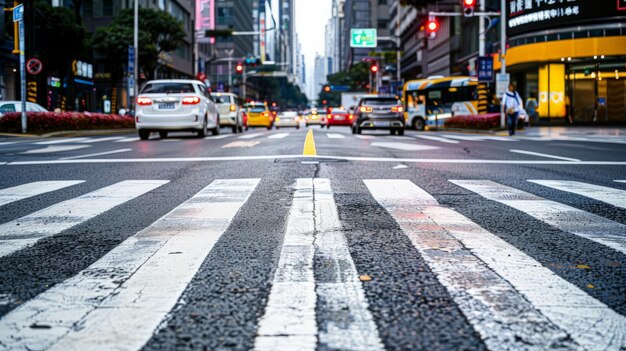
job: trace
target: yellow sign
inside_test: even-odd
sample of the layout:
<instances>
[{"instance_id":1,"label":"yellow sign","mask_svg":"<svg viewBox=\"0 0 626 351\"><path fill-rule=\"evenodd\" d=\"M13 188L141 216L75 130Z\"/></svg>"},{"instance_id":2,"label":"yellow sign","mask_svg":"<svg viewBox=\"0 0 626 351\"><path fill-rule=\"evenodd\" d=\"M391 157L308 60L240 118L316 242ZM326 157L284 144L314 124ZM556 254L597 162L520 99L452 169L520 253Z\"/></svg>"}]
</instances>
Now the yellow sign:
<instances>
[{"instance_id":1,"label":"yellow sign","mask_svg":"<svg viewBox=\"0 0 626 351\"><path fill-rule=\"evenodd\" d=\"M539 86L538 113L541 118L564 118L566 113L566 99L567 99L565 91L565 64L547 64L539 66Z\"/></svg>"}]
</instances>

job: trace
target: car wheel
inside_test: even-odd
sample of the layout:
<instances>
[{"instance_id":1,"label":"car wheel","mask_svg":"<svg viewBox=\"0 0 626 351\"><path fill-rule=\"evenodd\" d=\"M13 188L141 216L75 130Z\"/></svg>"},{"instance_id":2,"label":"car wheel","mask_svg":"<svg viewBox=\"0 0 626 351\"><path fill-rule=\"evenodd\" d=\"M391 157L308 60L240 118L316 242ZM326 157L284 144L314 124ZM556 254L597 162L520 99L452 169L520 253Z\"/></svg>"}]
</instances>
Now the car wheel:
<instances>
[{"instance_id":1,"label":"car wheel","mask_svg":"<svg viewBox=\"0 0 626 351\"><path fill-rule=\"evenodd\" d=\"M232 133L235 134L237 133L238 128L235 126L233 126L232 129Z\"/></svg>"},{"instance_id":2,"label":"car wheel","mask_svg":"<svg viewBox=\"0 0 626 351\"><path fill-rule=\"evenodd\" d=\"M198 137L202 138L206 137L208 133L207 130L207 122L206 118L205 118L202 129L197 132L198 133Z\"/></svg>"},{"instance_id":3,"label":"car wheel","mask_svg":"<svg viewBox=\"0 0 626 351\"><path fill-rule=\"evenodd\" d=\"M271 130L272 128L272 126L268 126L267 129L267 130ZM277 129L279 128L278 126Z\"/></svg>"},{"instance_id":4,"label":"car wheel","mask_svg":"<svg viewBox=\"0 0 626 351\"><path fill-rule=\"evenodd\" d=\"M143 140L148 140L150 136L150 131L146 130L139 130L138 133L140 139Z\"/></svg>"},{"instance_id":5,"label":"car wheel","mask_svg":"<svg viewBox=\"0 0 626 351\"><path fill-rule=\"evenodd\" d=\"M160 131L159 134L160 138L164 139L167 138L168 134L168 132L166 131Z\"/></svg>"},{"instance_id":6,"label":"car wheel","mask_svg":"<svg viewBox=\"0 0 626 351\"><path fill-rule=\"evenodd\" d=\"M423 131L425 128L425 123L423 119L421 118L416 118L415 120L414 118L412 125L413 129L420 131Z\"/></svg>"},{"instance_id":7,"label":"car wheel","mask_svg":"<svg viewBox=\"0 0 626 351\"><path fill-rule=\"evenodd\" d=\"M326 128L329 129L330 127L329 123L327 126L326 124Z\"/></svg>"},{"instance_id":8,"label":"car wheel","mask_svg":"<svg viewBox=\"0 0 626 351\"><path fill-rule=\"evenodd\" d=\"M300 129L300 128L299 124L297 127L296 125L296 129Z\"/></svg>"},{"instance_id":9,"label":"car wheel","mask_svg":"<svg viewBox=\"0 0 626 351\"><path fill-rule=\"evenodd\" d=\"M362 130L358 125L356 128L356 133L358 134L362 134Z\"/></svg>"},{"instance_id":10,"label":"car wheel","mask_svg":"<svg viewBox=\"0 0 626 351\"><path fill-rule=\"evenodd\" d=\"M394 129L390 129L390 134L392 135L396 135L397 131Z\"/></svg>"},{"instance_id":11,"label":"car wheel","mask_svg":"<svg viewBox=\"0 0 626 351\"><path fill-rule=\"evenodd\" d=\"M243 131L243 126L239 125L237 128L239 133L242 133ZM247 131L247 128L246 129Z\"/></svg>"},{"instance_id":12,"label":"car wheel","mask_svg":"<svg viewBox=\"0 0 626 351\"><path fill-rule=\"evenodd\" d=\"M220 128L219 123L216 127L211 130L212 134L213 135L215 136L220 134Z\"/></svg>"},{"instance_id":13,"label":"car wheel","mask_svg":"<svg viewBox=\"0 0 626 351\"><path fill-rule=\"evenodd\" d=\"M397 129L397 133L399 136L403 136L404 134L404 129L399 129L398 131Z\"/></svg>"}]
</instances>

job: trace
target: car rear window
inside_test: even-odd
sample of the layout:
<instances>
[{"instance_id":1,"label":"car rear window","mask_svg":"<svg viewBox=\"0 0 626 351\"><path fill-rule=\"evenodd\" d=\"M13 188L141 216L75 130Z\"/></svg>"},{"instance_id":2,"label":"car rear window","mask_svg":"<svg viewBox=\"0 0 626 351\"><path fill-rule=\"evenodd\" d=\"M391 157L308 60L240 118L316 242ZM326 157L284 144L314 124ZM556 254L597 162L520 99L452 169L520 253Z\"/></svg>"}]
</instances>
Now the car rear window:
<instances>
[{"instance_id":1,"label":"car rear window","mask_svg":"<svg viewBox=\"0 0 626 351\"><path fill-rule=\"evenodd\" d=\"M331 111L331 113L333 113L344 114L348 112L344 109L337 108L333 108Z\"/></svg>"},{"instance_id":2,"label":"car rear window","mask_svg":"<svg viewBox=\"0 0 626 351\"><path fill-rule=\"evenodd\" d=\"M252 107L250 110L250 112L258 113L263 112L265 112L265 108L263 107Z\"/></svg>"},{"instance_id":3,"label":"car rear window","mask_svg":"<svg viewBox=\"0 0 626 351\"><path fill-rule=\"evenodd\" d=\"M234 103L233 98L232 96L226 95L211 94L212 97L214 101L215 101L218 103L225 103L232 104Z\"/></svg>"},{"instance_id":4,"label":"car rear window","mask_svg":"<svg viewBox=\"0 0 626 351\"><path fill-rule=\"evenodd\" d=\"M396 99L392 98L376 98L374 99L364 99L362 105L375 106L380 106L400 104L400 101Z\"/></svg>"},{"instance_id":5,"label":"car rear window","mask_svg":"<svg viewBox=\"0 0 626 351\"><path fill-rule=\"evenodd\" d=\"M281 114L281 118L284 118L289 119L297 117L297 113L295 112L285 112Z\"/></svg>"},{"instance_id":6,"label":"car rear window","mask_svg":"<svg viewBox=\"0 0 626 351\"><path fill-rule=\"evenodd\" d=\"M158 94L177 93L195 93L194 89L193 84L189 83L175 83L149 83L144 86L141 92L143 94L147 94L154 93Z\"/></svg>"}]
</instances>

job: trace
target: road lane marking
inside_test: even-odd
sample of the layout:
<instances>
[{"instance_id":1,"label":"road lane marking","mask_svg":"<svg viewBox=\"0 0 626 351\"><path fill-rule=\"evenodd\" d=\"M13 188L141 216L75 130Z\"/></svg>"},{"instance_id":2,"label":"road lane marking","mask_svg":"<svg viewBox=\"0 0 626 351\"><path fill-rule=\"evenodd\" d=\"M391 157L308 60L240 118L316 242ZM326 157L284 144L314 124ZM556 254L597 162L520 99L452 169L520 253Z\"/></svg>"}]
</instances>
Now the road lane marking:
<instances>
[{"instance_id":1,"label":"road lane marking","mask_svg":"<svg viewBox=\"0 0 626 351\"><path fill-rule=\"evenodd\" d=\"M344 139L345 137L344 135L335 133L326 133L327 137L331 139Z\"/></svg>"},{"instance_id":2,"label":"road lane marking","mask_svg":"<svg viewBox=\"0 0 626 351\"><path fill-rule=\"evenodd\" d=\"M208 136L203 139L210 140L216 140L228 138L235 136L235 134L223 134L219 135L213 136Z\"/></svg>"},{"instance_id":3,"label":"road lane marking","mask_svg":"<svg viewBox=\"0 0 626 351\"><path fill-rule=\"evenodd\" d=\"M122 153L132 151L132 149L120 149L103 152L90 154L76 156L61 158L59 159L63 160L69 160L83 158L98 156L108 155L113 154Z\"/></svg>"},{"instance_id":4,"label":"road lane marking","mask_svg":"<svg viewBox=\"0 0 626 351\"><path fill-rule=\"evenodd\" d=\"M522 150L511 149L510 152L515 153L530 155L541 157L551 158L556 159L567 161L577 162L582 160L572 158L564 157L553 155L535 152Z\"/></svg>"},{"instance_id":5,"label":"road lane marking","mask_svg":"<svg viewBox=\"0 0 626 351\"><path fill-rule=\"evenodd\" d=\"M55 235L95 217L115 207L155 189L169 182L164 180L127 180L57 204L34 213L0 225L0 258L34 244L41 239Z\"/></svg>"},{"instance_id":6,"label":"road lane marking","mask_svg":"<svg viewBox=\"0 0 626 351\"><path fill-rule=\"evenodd\" d=\"M527 180L530 182L563 191L572 193L590 198L599 201L604 202L617 207L626 208L626 191L618 189L596 185L576 181L558 180Z\"/></svg>"},{"instance_id":7,"label":"road lane marking","mask_svg":"<svg viewBox=\"0 0 626 351\"><path fill-rule=\"evenodd\" d=\"M248 148L253 147L261 143L259 142L261 141L236 141L224 145L222 148Z\"/></svg>"},{"instance_id":8,"label":"road lane marking","mask_svg":"<svg viewBox=\"0 0 626 351\"><path fill-rule=\"evenodd\" d=\"M395 142L372 142L369 146L377 147L394 149L406 151L416 151L433 150L440 148L435 146L421 145L411 144Z\"/></svg>"},{"instance_id":9,"label":"road lane marking","mask_svg":"<svg viewBox=\"0 0 626 351\"><path fill-rule=\"evenodd\" d=\"M48 146L44 148L34 149L28 150L19 154L31 154L52 153L70 151L78 150L91 147L90 145L51 145L53 146Z\"/></svg>"},{"instance_id":10,"label":"road lane marking","mask_svg":"<svg viewBox=\"0 0 626 351\"><path fill-rule=\"evenodd\" d=\"M455 135L447 134L443 134L444 137L447 138L460 140L465 141L470 141L481 142L485 140L482 137L478 136Z\"/></svg>"},{"instance_id":11,"label":"road lane marking","mask_svg":"<svg viewBox=\"0 0 626 351\"><path fill-rule=\"evenodd\" d=\"M506 142L520 142L518 141L520 140L509 137L497 136L488 136L482 135L481 138L485 140L501 141Z\"/></svg>"},{"instance_id":12,"label":"road lane marking","mask_svg":"<svg viewBox=\"0 0 626 351\"><path fill-rule=\"evenodd\" d=\"M80 141L77 142L79 143L95 143L107 141L112 141L124 139L124 137L120 136L115 136L111 137L96 138Z\"/></svg>"},{"instance_id":13,"label":"road lane marking","mask_svg":"<svg viewBox=\"0 0 626 351\"><path fill-rule=\"evenodd\" d=\"M429 194L408 180L364 180L372 195L392 216L424 258L486 344L487 348L492 350L511 349L591 349L618 350L626 345L626 318L556 274L531 257L454 210L441 205Z\"/></svg>"},{"instance_id":14,"label":"road lane marking","mask_svg":"<svg viewBox=\"0 0 626 351\"><path fill-rule=\"evenodd\" d=\"M269 139L281 139L286 137L290 135L290 133L275 133L277 134L272 134L272 135L267 138Z\"/></svg>"},{"instance_id":15,"label":"road lane marking","mask_svg":"<svg viewBox=\"0 0 626 351\"><path fill-rule=\"evenodd\" d=\"M58 190L85 182L84 180L77 180L75 181L38 181L3 189L0 189L0 206L46 193Z\"/></svg>"},{"instance_id":16,"label":"road lane marking","mask_svg":"<svg viewBox=\"0 0 626 351\"><path fill-rule=\"evenodd\" d=\"M123 143L132 142L140 141L140 138L136 137L130 137L122 139L120 139L113 142L119 143Z\"/></svg>"},{"instance_id":17,"label":"road lane marking","mask_svg":"<svg viewBox=\"0 0 626 351\"><path fill-rule=\"evenodd\" d=\"M457 140L453 140L441 137L434 136L428 135L417 135L414 137L429 140L442 142L444 143L457 144L461 142Z\"/></svg>"},{"instance_id":18,"label":"road lane marking","mask_svg":"<svg viewBox=\"0 0 626 351\"><path fill-rule=\"evenodd\" d=\"M626 225L550 200L488 180L449 180L453 183L477 194L487 199L501 203L524 213L560 230L582 237L626 254Z\"/></svg>"},{"instance_id":19,"label":"road lane marking","mask_svg":"<svg viewBox=\"0 0 626 351\"><path fill-rule=\"evenodd\" d=\"M85 137L77 137L75 138L64 138L56 140L52 140L39 142L34 143L34 144L39 145L49 145L66 143L70 143L87 140L89 139Z\"/></svg>"},{"instance_id":20,"label":"road lane marking","mask_svg":"<svg viewBox=\"0 0 626 351\"><path fill-rule=\"evenodd\" d=\"M13 141L11 142L0 142L0 146L9 145L17 144L21 142L17 141Z\"/></svg>"},{"instance_id":21,"label":"road lane marking","mask_svg":"<svg viewBox=\"0 0 626 351\"><path fill-rule=\"evenodd\" d=\"M316 151L315 143L314 139L313 130L309 129L306 135L303 150L303 156L314 156L317 154Z\"/></svg>"},{"instance_id":22,"label":"road lane marking","mask_svg":"<svg viewBox=\"0 0 626 351\"><path fill-rule=\"evenodd\" d=\"M250 139L258 137L264 134L260 133L250 133L252 134L248 134L241 136L239 136L239 139Z\"/></svg>"},{"instance_id":23,"label":"road lane marking","mask_svg":"<svg viewBox=\"0 0 626 351\"><path fill-rule=\"evenodd\" d=\"M626 180L614 180L614 182L622 183L626 183Z\"/></svg>"},{"instance_id":24,"label":"road lane marking","mask_svg":"<svg viewBox=\"0 0 626 351\"><path fill-rule=\"evenodd\" d=\"M91 350L140 350L173 308L206 257L259 183L259 179L230 179L226 180L216 180L193 197L164 216L145 229L130 237L86 269L16 308L0 320L0 340L10 349ZM48 329L31 329L35 325L48 325Z\"/></svg>"},{"instance_id":25,"label":"road lane marking","mask_svg":"<svg viewBox=\"0 0 626 351\"><path fill-rule=\"evenodd\" d=\"M383 350L376 325L368 309L368 305L341 226L329 179L297 179L291 208L278 264L264 316L260 319L254 350L315 350L319 339L319 347L331 349ZM322 268L333 267L324 275L327 279L316 284L314 276L314 256ZM316 305L323 321L322 325L317 324Z\"/></svg>"},{"instance_id":26,"label":"road lane marking","mask_svg":"<svg viewBox=\"0 0 626 351\"><path fill-rule=\"evenodd\" d=\"M374 136L368 135L354 135L354 137L357 137L355 138L366 140L375 138Z\"/></svg>"},{"instance_id":27,"label":"road lane marking","mask_svg":"<svg viewBox=\"0 0 626 351\"><path fill-rule=\"evenodd\" d=\"M408 167L408 166L401 164L398 165L392 168L395 169L407 169Z\"/></svg>"}]
</instances>

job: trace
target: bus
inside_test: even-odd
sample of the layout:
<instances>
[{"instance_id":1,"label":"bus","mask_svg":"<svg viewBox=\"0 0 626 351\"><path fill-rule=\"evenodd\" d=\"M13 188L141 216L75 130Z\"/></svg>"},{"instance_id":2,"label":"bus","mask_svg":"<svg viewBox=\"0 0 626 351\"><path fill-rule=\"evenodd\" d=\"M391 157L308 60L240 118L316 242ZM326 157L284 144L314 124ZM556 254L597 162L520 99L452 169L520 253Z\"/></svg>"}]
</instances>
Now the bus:
<instances>
[{"instance_id":1,"label":"bus","mask_svg":"<svg viewBox=\"0 0 626 351\"><path fill-rule=\"evenodd\" d=\"M463 77L459 76L451 77L435 76L430 78L408 81L403 88L403 96L405 108L405 120L406 126L418 130L423 130L427 128L442 128L445 120L455 115L470 115L487 113L487 88L485 84L480 83L473 77Z\"/></svg>"}]
</instances>

